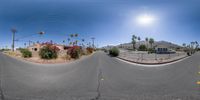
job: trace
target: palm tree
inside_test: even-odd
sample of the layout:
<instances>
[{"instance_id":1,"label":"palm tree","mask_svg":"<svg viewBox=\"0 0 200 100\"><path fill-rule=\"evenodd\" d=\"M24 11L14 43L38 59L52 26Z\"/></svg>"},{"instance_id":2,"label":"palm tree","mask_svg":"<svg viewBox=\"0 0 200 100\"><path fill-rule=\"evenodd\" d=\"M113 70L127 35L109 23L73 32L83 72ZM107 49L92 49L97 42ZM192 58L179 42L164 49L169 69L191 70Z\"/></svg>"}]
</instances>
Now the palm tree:
<instances>
[{"instance_id":1,"label":"palm tree","mask_svg":"<svg viewBox=\"0 0 200 100\"><path fill-rule=\"evenodd\" d=\"M196 40L195 42L195 46L196 44L195 49L198 49L199 44Z\"/></svg>"},{"instance_id":2,"label":"palm tree","mask_svg":"<svg viewBox=\"0 0 200 100\"><path fill-rule=\"evenodd\" d=\"M84 46L84 43L85 39L82 39L82 46Z\"/></svg>"},{"instance_id":3,"label":"palm tree","mask_svg":"<svg viewBox=\"0 0 200 100\"><path fill-rule=\"evenodd\" d=\"M82 42L86 41L84 40L86 39L82 39Z\"/></svg>"},{"instance_id":4,"label":"palm tree","mask_svg":"<svg viewBox=\"0 0 200 100\"><path fill-rule=\"evenodd\" d=\"M191 48L194 49L194 46L195 42L191 42Z\"/></svg>"},{"instance_id":5,"label":"palm tree","mask_svg":"<svg viewBox=\"0 0 200 100\"><path fill-rule=\"evenodd\" d=\"M76 34L74 34L75 37L79 37L78 36L77 32Z\"/></svg>"},{"instance_id":6,"label":"palm tree","mask_svg":"<svg viewBox=\"0 0 200 100\"><path fill-rule=\"evenodd\" d=\"M37 34L41 35L46 34L44 33L46 32L42 31Z\"/></svg>"},{"instance_id":7,"label":"palm tree","mask_svg":"<svg viewBox=\"0 0 200 100\"><path fill-rule=\"evenodd\" d=\"M69 45L70 39L70 38L67 38L68 43Z\"/></svg>"},{"instance_id":8,"label":"palm tree","mask_svg":"<svg viewBox=\"0 0 200 100\"><path fill-rule=\"evenodd\" d=\"M147 48L148 48L148 44L149 40L147 37L145 39Z\"/></svg>"},{"instance_id":9,"label":"palm tree","mask_svg":"<svg viewBox=\"0 0 200 100\"><path fill-rule=\"evenodd\" d=\"M74 34L70 34L70 37L73 38L74 36Z\"/></svg>"},{"instance_id":10,"label":"palm tree","mask_svg":"<svg viewBox=\"0 0 200 100\"><path fill-rule=\"evenodd\" d=\"M26 43L24 43L25 49L26 47Z\"/></svg>"},{"instance_id":11,"label":"palm tree","mask_svg":"<svg viewBox=\"0 0 200 100\"><path fill-rule=\"evenodd\" d=\"M155 39L151 38L150 37L149 42L151 46L151 49L154 42L154 40Z\"/></svg>"},{"instance_id":12,"label":"palm tree","mask_svg":"<svg viewBox=\"0 0 200 100\"><path fill-rule=\"evenodd\" d=\"M139 46L140 46L140 42L141 38L138 36L137 38L139 42Z\"/></svg>"},{"instance_id":13,"label":"palm tree","mask_svg":"<svg viewBox=\"0 0 200 100\"><path fill-rule=\"evenodd\" d=\"M63 44L65 44L65 40L63 40Z\"/></svg>"},{"instance_id":14,"label":"palm tree","mask_svg":"<svg viewBox=\"0 0 200 100\"><path fill-rule=\"evenodd\" d=\"M72 42L70 42L69 45L72 45Z\"/></svg>"},{"instance_id":15,"label":"palm tree","mask_svg":"<svg viewBox=\"0 0 200 100\"><path fill-rule=\"evenodd\" d=\"M134 35L132 35L132 40L133 50L135 50L136 41L137 37Z\"/></svg>"},{"instance_id":16,"label":"palm tree","mask_svg":"<svg viewBox=\"0 0 200 100\"><path fill-rule=\"evenodd\" d=\"M185 47L186 47L186 43L183 43L182 46Z\"/></svg>"}]
</instances>

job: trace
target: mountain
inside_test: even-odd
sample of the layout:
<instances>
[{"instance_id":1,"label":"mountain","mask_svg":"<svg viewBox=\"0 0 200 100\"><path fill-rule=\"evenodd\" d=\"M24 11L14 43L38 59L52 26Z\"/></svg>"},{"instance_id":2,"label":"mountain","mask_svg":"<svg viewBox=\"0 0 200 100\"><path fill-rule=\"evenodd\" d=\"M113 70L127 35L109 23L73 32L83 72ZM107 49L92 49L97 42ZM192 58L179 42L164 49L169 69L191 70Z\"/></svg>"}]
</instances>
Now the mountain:
<instances>
[{"instance_id":1,"label":"mountain","mask_svg":"<svg viewBox=\"0 0 200 100\"><path fill-rule=\"evenodd\" d=\"M155 41L153 45L153 47L162 45L163 46L164 46L168 48L175 49L175 48L179 48L183 47L176 44L170 42L164 41ZM117 47L120 47L121 49L121 47L129 49L132 49L132 43L125 43L123 44L117 45ZM148 45L149 48L150 46L150 44L148 43L145 42L147 41L141 41L136 43L136 48L139 48L139 45L144 44L144 45Z\"/></svg>"}]
</instances>

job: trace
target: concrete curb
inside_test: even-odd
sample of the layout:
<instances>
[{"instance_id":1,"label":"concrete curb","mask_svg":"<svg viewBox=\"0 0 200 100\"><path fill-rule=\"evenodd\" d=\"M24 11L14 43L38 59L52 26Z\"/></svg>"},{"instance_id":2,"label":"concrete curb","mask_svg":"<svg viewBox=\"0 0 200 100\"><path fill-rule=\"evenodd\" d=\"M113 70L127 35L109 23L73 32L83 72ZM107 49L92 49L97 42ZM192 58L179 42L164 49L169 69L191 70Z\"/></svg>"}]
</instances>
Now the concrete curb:
<instances>
[{"instance_id":1,"label":"concrete curb","mask_svg":"<svg viewBox=\"0 0 200 100\"><path fill-rule=\"evenodd\" d=\"M170 61L163 62L153 63L147 63L134 61L123 58L119 57L116 57L122 60L126 61L137 64L148 65L155 65L166 64L174 62L185 58L189 57L191 56L186 56L184 57Z\"/></svg>"}]
</instances>

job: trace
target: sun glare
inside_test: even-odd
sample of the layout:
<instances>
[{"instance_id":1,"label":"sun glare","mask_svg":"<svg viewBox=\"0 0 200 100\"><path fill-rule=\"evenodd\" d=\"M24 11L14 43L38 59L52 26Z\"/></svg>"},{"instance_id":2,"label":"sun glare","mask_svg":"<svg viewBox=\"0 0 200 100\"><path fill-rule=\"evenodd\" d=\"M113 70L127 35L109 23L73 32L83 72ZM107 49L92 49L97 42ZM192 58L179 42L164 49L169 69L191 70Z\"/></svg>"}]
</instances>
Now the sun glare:
<instances>
[{"instance_id":1,"label":"sun glare","mask_svg":"<svg viewBox=\"0 0 200 100\"><path fill-rule=\"evenodd\" d=\"M152 25L154 23L155 19L153 16L145 14L145 15L138 16L137 21L140 25L146 25L144 26L148 25Z\"/></svg>"}]
</instances>

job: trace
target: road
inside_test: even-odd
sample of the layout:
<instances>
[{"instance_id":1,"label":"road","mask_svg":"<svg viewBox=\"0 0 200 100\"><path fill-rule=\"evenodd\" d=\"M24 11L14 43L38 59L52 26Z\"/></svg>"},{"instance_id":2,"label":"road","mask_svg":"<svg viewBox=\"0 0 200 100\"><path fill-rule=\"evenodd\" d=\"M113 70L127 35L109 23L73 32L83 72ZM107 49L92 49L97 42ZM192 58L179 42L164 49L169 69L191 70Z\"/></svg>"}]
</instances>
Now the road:
<instances>
[{"instance_id":1,"label":"road","mask_svg":"<svg viewBox=\"0 0 200 100\"><path fill-rule=\"evenodd\" d=\"M200 54L193 55L193 56L182 61L173 64L157 67L147 67L136 65L130 64L109 56L102 52L97 52L93 55L68 64L41 65L18 60L9 57L2 54L0 54L0 77L1 81L0 94L0 99L9 100L200 100L200 86L196 85L197 80L200 80L200 75L198 75L200 64Z\"/></svg>"}]
</instances>

